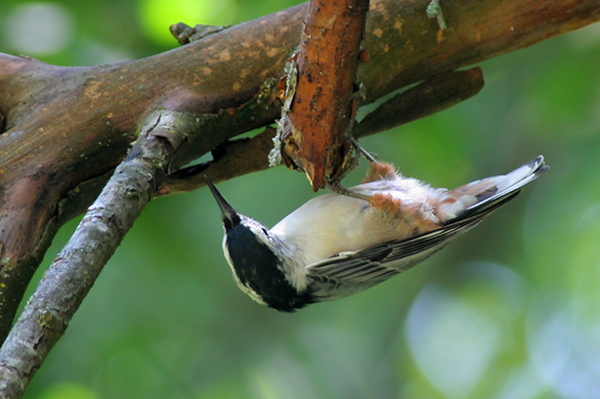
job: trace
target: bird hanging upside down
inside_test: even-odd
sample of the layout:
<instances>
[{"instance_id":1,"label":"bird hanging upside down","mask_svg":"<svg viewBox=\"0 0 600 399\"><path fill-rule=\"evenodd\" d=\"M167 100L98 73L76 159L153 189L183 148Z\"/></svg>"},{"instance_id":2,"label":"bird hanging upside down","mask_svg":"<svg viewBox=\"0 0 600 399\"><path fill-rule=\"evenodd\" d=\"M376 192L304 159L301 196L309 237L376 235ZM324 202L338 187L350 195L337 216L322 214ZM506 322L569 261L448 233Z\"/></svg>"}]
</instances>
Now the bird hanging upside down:
<instances>
[{"instance_id":1,"label":"bird hanging upside down","mask_svg":"<svg viewBox=\"0 0 600 399\"><path fill-rule=\"evenodd\" d=\"M342 298L378 284L424 260L443 247L453 238L471 229L492 212L512 199L527 185L547 170L541 155L506 175L490 177L467 184L452 190L431 187L413 178L407 178L396 172L392 165L371 159L370 169L363 183L344 191L346 195L331 193L312 199L290 214L270 229L258 222L235 211L207 178L207 182L221 210L225 232L223 248L239 287L257 302L281 311L291 312L312 303Z\"/></svg>"}]
</instances>

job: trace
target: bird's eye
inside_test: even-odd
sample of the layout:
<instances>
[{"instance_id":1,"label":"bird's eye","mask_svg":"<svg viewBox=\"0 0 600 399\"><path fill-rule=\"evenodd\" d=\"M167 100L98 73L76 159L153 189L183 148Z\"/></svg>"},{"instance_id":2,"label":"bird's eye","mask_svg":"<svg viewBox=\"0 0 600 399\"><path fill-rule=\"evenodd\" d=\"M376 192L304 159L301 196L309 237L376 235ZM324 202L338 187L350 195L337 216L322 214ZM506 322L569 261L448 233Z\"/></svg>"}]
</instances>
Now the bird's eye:
<instances>
[{"instance_id":1,"label":"bird's eye","mask_svg":"<svg viewBox=\"0 0 600 399\"><path fill-rule=\"evenodd\" d=\"M264 236L268 236L267 230L265 228L261 228L262 232L266 235Z\"/></svg>"}]
</instances>

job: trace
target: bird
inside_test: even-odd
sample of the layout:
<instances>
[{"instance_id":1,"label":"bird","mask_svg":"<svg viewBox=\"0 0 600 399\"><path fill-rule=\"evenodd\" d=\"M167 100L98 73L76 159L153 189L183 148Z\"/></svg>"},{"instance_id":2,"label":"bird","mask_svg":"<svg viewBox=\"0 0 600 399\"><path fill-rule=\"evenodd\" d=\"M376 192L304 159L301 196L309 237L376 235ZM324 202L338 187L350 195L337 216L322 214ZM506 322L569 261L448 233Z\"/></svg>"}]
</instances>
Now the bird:
<instances>
[{"instance_id":1,"label":"bird","mask_svg":"<svg viewBox=\"0 0 600 399\"><path fill-rule=\"evenodd\" d=\"M209 178L205 176L208 185L221 211L224 230L223 250L239 288L258 303L283 312L293 312L310 304L343 298L374 286L418 264L445 246L449 241L473 228L491 213L517 196L523 187L536 179L548 169L541 155L507 174L477 180L452 190L431 187L415 178L405 177L391 164L370 159L371 163L366 177L361 184L344 190L340 193L332 192L313 198L288 215L270 229L259 222L238 212L228 203Z\"/></svg>"}]
</instances>

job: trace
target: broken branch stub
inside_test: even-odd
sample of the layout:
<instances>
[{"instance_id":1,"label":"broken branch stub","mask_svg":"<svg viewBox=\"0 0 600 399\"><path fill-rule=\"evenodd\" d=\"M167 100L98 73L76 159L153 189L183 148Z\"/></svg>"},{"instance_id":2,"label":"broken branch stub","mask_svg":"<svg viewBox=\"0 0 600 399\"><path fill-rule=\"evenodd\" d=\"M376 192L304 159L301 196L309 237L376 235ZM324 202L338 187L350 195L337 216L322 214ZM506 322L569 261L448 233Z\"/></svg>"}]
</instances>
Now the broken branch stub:
<instances>
[{"instance_id":1,"label":"broken branch stub","mask_svg":"<svg viewBox=\"0 0 600 399\"><path fill-rule=\"evenodd\" d=\"M356 108L354 97L357 86L355 79L359 61L360 48L369 4L368 0L348 0L340 2L325 2L311 1L299 49L292 57L287 68L287 88L286 99L279 128L278 137L282 160L289 167L304 170L315 191L326 186L328 181L336 180L342 176L351 165L351 145L345 141L345 137L354 119ZM290 79L290 74L295 75L295 79ZM295 83L295 87L290 87L291 82Z\"/></svg>"}]
</instances>

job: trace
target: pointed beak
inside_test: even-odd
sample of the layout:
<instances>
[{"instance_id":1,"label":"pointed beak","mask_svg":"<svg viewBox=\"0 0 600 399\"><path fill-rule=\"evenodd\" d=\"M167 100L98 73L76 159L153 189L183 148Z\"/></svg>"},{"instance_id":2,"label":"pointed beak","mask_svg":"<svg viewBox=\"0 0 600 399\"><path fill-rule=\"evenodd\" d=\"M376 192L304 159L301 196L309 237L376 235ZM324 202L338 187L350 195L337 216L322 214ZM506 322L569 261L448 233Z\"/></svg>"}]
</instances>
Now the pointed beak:
<instances>
[{"instance_id":1,"label":"pointed beak","mask_svg":"<svg viewBox=\"0 0 600 399\"><path fill-rule=\"evenodd\" d=\"M204 176L208 186L210 189L216 201L220 208L222 213L224 225L227 231L240 223L240 216L231 205L227 202L208 177Z\"/></svg>"}]
</instances>

